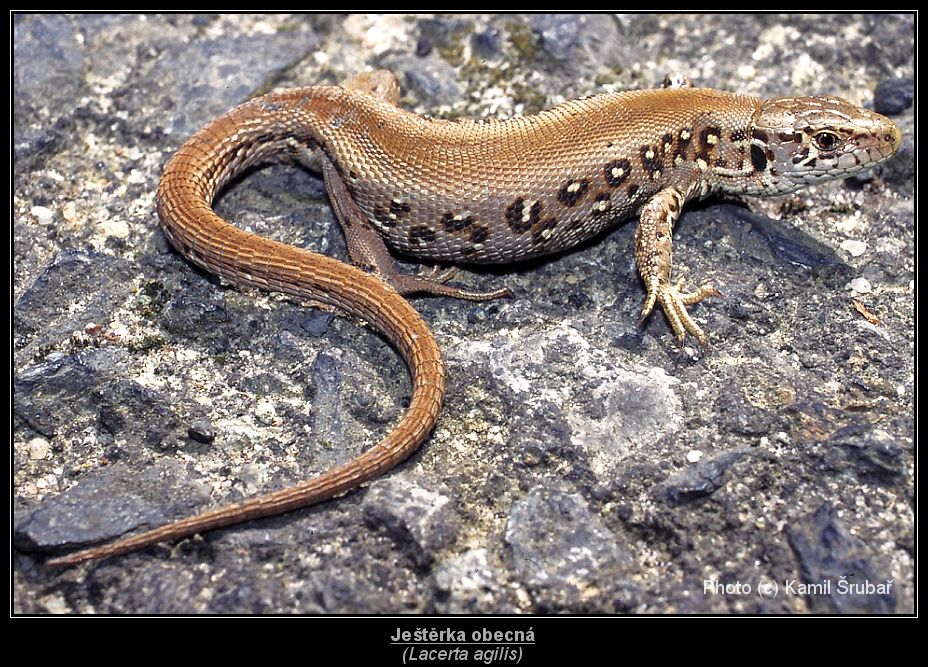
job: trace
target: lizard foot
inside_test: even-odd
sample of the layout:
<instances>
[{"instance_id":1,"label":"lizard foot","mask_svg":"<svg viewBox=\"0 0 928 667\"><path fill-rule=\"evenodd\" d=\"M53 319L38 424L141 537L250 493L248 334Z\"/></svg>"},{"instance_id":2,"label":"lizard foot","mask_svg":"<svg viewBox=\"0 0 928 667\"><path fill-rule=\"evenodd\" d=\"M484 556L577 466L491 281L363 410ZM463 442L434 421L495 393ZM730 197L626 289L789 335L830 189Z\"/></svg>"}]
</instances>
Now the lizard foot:
<instances>
[{"instance_id":1,"label":"lizard foot","mask_svg":"<svg viewBox=\"0 0 928 667\"><path fill-rule=\"evenodd\" d=\"M417 277L421 278L430 282L442 283L446 283L453 278L459 273L460 268L455 266L449 267L443 269L440 265L435 265L427 269L423 269L418 273Z\"/></svg>"},{"instance_id":2,"label":"lizard foot","mask_svg":"<svg viewBox=\"0 0 928 667\"><path fill-rule=\"evenodd\" d=\"M455 267L441 271L437 267L420 275L410 275L396 273L383 278L402 295L407 296L414 294L423 295L443 296L473 301L486 301L512 296L512 291L507 287L485 292L472 291L450 285L445 284L447 280L451 279L459 270Z\"/></svg>"},{"instance_id":3,"label":"lizard foot","mask_svg":"<svg viewBox=\"0 0 928 667\"><path fill-rule=\"evenodd\" d=\"M647 297L639 321L639 327L643 324L652 311L657 302L659 302L673 330L679 345L683 345L687 334L692 335L704 349L708 346L708 338L686 310L686 306L695 304L710 296L722 296L711 284L703 285L693 292L683 293L683 286L684 282L681 278L675 285L664 283L655 282L649 287Z\"/></svg>"}]
</instances>

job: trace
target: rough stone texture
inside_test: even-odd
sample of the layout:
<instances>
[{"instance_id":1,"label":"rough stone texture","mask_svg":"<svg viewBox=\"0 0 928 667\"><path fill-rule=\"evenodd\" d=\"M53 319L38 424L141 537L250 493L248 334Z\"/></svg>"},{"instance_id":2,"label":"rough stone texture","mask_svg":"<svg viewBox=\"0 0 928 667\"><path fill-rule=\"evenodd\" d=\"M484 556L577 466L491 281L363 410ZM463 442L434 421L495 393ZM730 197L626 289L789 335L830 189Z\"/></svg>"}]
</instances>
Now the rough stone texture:
<instances>
[{"instance_id":1,"label":"rough stone texture","mask_svg":"<svg viewBox=\"0 0 928 667\"><path fill-rule=\"evenodd\" d=\"M556 489L536 487L524 499L513 504L505 530L504 540L509 550L509 563L513 577L525 587L541 612L562 611L615 611L617 607L631 608L630 596L637 599L635 587L620 576L623 567L632 560L616 545L615 537L590 510L583 498L577 493L569 494Z\"/></svg>"},{"instance_id":2,"label":"rough stone texture","mask_svg":"<svg viewBox=\"0 0 928 667\"><path fill-rule=\"evenodd\" d=\"M421 567L429 565L434 559L437 551L454 541L458 530L457 518L449 509L451 502L448 497L425 489L398 477L373 482L362 503L362 511L369 527L376 530L383 530L393 538L397 546L408 550L413 561Z\"/></svg>"},{"instance_id":3,"label":"rough stone texture","mask_svg":"<svg viewBox=\"0 0 928 667\"><path fill-rule=\"evenodd\" d=\"M281 16L90 16L14 16L14 237L13 608L16 613L225 613L584 612L703 613L912 612L914 608L914 112L914 19L909 15ZM711 279L724 295L692 309L714 343L710 356L678 350L660 313L636 330L643 292L631 255L634 222L554 259L463 274L460 281L478 290L509 284L516 298L485 305L430 298L415 303L436 331L448 361L449 394L436 432L398 473L340 500L96 564L56 571L41 564L49 553L292 483L354 456L392 426L408 397L409 379L396 353L366 326L271 295L229 289L177 257L158 229L153 197L162 165L190 132L235 104L273 88L334 82L373 66L399 70L406 108L442 117L507 117L604 90L652 87L669 71L683 71L699 84L761 95L820 92L872 105L877 87L907 137L899 156L876 172L776 199L689 206L675 229L675 270L693 283ZM342 258L346 251L318 178L298 168L276 165L241 178L221 196L216 208L245 229ZM783 582L841 578L893 580L892 593L844 597L785 594ZM763 577L781 583L777 598L704 590L704 581L757 584ZM442 499L438 522L427 522L428 499Z\"/></svg>"},{"instance_id":4,"label":"rough stone texture","mask_svg":"<svg viewBox=\"0 0 928 667\"><path fill-rule=\"evenodd\" d=\"M805 596L811 611L819 613L876 613L887 614L896 610L897 597L892 579L875 570L880 567L874 564L868 556L866 546L851 534L840 519L831 503L825 502L812 516L801 518L787 529L790 543L799 561L801 578L808 588ZM803 590L796 586L797 592Z\"/></svg>"}]
</instances>

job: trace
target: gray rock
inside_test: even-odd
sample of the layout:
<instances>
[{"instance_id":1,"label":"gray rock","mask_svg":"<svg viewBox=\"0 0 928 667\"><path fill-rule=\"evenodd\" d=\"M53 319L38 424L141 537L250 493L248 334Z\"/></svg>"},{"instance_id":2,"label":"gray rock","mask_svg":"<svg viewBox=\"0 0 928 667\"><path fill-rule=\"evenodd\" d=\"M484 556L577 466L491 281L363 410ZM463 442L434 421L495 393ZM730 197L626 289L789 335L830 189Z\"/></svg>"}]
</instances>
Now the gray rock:
<instances>
[{"instance_id":1,"label":"gray rock","mask_svg":"<svg viewBox=\"0 0 928 667\"><path fill-rule=\"evenodd\" d=\"M457 71L444 61L434 57L423 58L402 56L388 59L386 63L388 69L401 74L408 88L416 93L423 102L429 105L452 105L459 102L462 96L462 89L457 80Z\"/></svg>"},{"instance_id":2,"label":"gray rock","mask_svg":"<svg viewBox=\"0 0 928 667\"><path fill-rule=\"evenodd\" d=\"M905 461L911 450L911 439L906 447L883 430L872 430L861 424L852 424L841 429L823 445L823 460L829 468L839 473L844 473L852 469L863 483L892 484L902 479L905 475Z\"/></svg>"},{"instance_id":3,"label":"gray rock","mask_svg":"<svg viewBox=\"0 0 928 667\"><path fill-rule=\"evenodd\" d=\"M513 576L531 592L539 609L582 608L587 604L595 608L599 597L608 597L616 582L605 583L603 573L614 572L630 559L616 544L615 536L606 529L579 494L536 487L522 500L513 505L505 528L504 539L509 551Z\"/></svg>"},{"instance_id":4,"label":"gray rock","mask_svg":"<svg viewBox=\"0 0 928 667\"><path fill-rule=\"evenodd\" d=\"M23 359L45 348L60 345L60 341L84 330L91 324L106 325L112 318L114 310L129 297L132 268L128 261L99 253L65 250L57 255L16 301L13 310L13 318L18 356ZM79 303L74 304L76 294L81 296Z\"/></svg>"},{"instance_id":5,"label":"gray rock","mask_svg":"<svg viewBox=\"0 0 928 667\"><path fill-rule=\"evenodd\" d=\"M724 484L726 470L733 464L748 454L748 450L737 450L722 453L700 462L671 477L656 487L657 495L673 505L689 502L712 494Z\"/></svg>"},{"instance_id":6,"label":"gray rock","mask_svg":"<svg viewBox=\"0 0 928 667\"><path fill-rule=\"evenodd\" d=\"M372 484L362 503L362 509L366 524L373 528L386 531L402 550L406 552L417 566L425 566L433 561L436 552L453 542L457 534L459 523L447 497L397 477L392 477Z\"/></svg>"},{"instance_id":7,"label":"gray rock","mask_svg":"<svg viewBox=\"0 0 928 667\"><path fill-rule=\"evenodd\" d=\"M18 508L14 513L14 545L26 551L46 554L67 551L114 539L139 528L155 527L172 519L172 510L176 510L182 496L164 497L159 503L157 491L152 495L150 483L160 484L162 492L168 489L163 477L176 481L177 470L175 466L158 466L158 474L133 475L124 467L107 468L94 474L60 495L50 498L39 506L32 508ZM188 502L180 502L186 508ZM187 489L189 499L191 489Z\"/></svg>"},{"instance_id":8,"label":"gray rock","mask_svg":"<svg viewBox=\"0 0 928 667\"><path fill-rule=\"evenodd\" d=\"M532 14L530 21L532 30L542 51L557 63L591 73L595 73L616 66L620 66L632 46L631 40L619 30L616 23L611 16L604 14Z\"/></svg>"},{"instance_id":9,"label":"gray rock","mask_svg":"<svg viewBox=\"0 0 928 667\"><path fill-rule=\"evenodd\" d=\"M513 613L517 611L513 591L502 583L503 573L490 563L490 553L485 549L472 549L456 557L436 565L433 581L435 590L435 611L442 614L475 614L496 612L503 613Z\"/></svg>"},{"instance_id":10,"label":"gray rock","mask_svg":"<svg viewBox=\"0 0 928 667\"><path fill-rule=\"evenodd\" d=\"M155 43L163 45L157 59L146 77L157 86L158 115L157 122L180 141L217 115L254 94L265 83L315 49L318 39L307 21L292 20L287 30L277 30L271 33L246 28L240 33L197 39L190 48L181 49L169 48L177 37L175 30L159 36ZM179 14L176 19L181 24L189 18ZM184 31L186 26L180 25L179 30Z\"/></svg>"},{"instance_id":11,"label":"gray rock","mask_svg":"<svg viewBox=\"0 0 928 667\"><path fill-rule=\"evenodd\" d=\"M873 109L879 113L892 116L900 114L912 105L914 99L915 89L914 79L902 77L885 80L877 85L874 91Z\"/></svg>"},{"instance_id":12,"label":"gray rock","mask_svg":"<svg viewBox=\"0 0 928 667\"><path fill-rule=\"evenodd\" d=\"M13 41L16 66L13 72L13 84L17 92L12 98L14 109L14 158L19 161L51 148L69 134L70 117L78 106L77 97L83 84L86 70L85 49L79 41L73 17L61 15L36 15L16 14L13 24ZM40 122L41 110L51 110L51 122Z\"/></svg>"},{"instance_id":13,"label":"gray rock","mask_svg":"<svg viewBox=\"0 0 928 667\"><path fill-rule=\"evenodd\" d=\"M876 590L867 593L866 584L887 586L888 579L871 561L869 547L851 534L837 516L832 504L827 502L822 504L816 512L793 523L787 530L789 541L798 561L802 580L806 585L822 586L804 597L812 612L819 613L863 614L880 614L895 613L897 604L895 581L886 592ZM853 586L842 593L838 583L842 580Z\"/></svg>"},{"instance_id":14,"label":"gray rock","mask_svg":"<svg viewBox=\"0 0 928 667\"><path fill-rule=\"evenodd\" d=\"M502 51L503 45L503 35L501 31L494 27L489 27L485 29L474 33L471 39L472 46L476 54L485 58L491 58L499 56Z\"/></svg>"}]
</instances>

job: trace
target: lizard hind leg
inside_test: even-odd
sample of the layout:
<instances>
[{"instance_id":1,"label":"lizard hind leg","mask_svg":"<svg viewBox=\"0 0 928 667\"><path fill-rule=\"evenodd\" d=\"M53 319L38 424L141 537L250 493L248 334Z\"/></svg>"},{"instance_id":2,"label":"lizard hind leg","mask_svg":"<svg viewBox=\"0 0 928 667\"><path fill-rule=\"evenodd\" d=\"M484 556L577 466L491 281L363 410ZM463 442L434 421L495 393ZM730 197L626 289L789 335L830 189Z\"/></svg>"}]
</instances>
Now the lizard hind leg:
<instances>
[{"instance_id":1,"label":"lizard hind leg","mask_svg":"<svg viewBox=\"0 0 928 667\"><path fill-rule=\"evenodd\" d=\"M695 292L683 293L683 279L675 283L671 283L672 261L672 229L685 201L685 194L674 188L668 188L659 192L644 206L635 235L635 253L638 269L647 289L647 294L640 318L639 325L649 316L656 304L660 304L680 345L684 342L687 334L691 335L705 348L708 344L708 338L686 310L686 306L695 304L710 296L720 296L719 292L709 284L701 286Z\"/></svg>"},{"instance_id":2,"label":"lizard hind leg","mask_svg":"<svg viewBox=\"0 0 928 667\"><path fill-rule=\"evenodd\" d=\"M445 284L458 272L456 268L440 271L437 267L418 276L401 273L380 235L354 201L337 167L321 146L311 147L293 140L290 147L294 159L308 169L322 172L326 189L334 210L345 235L350 259L353 264L375 275L405 296L419 294L451 297L474 301L486 301L513 295L510 289L505 288L484 292L471 291ZM375 70L350 77L340 85L345 88L370 94L393 105L398 105L400 94L397 78L389 70Z\"/></svg>"},{"instance_id":3,"label":"lizard hind leg","mask_svg":"<svg viewBox=\"0 0 928 667\"><path fill-rule=\"evenodd\" d=\"M369 94L394 106L398 106L400 95L399 84L394 74L387 70L375 70L357 74L346 79L339 85L344 88ZM319 145L310 147L296 140L291 140L289 148L293 158L297 162L312 171L317 172L321 171L321 156L324 151Z\"/></svg>"},{"instance_id":4,"label":"lizard hind leg","mask_svg":"<svg viewBox=\"0 0 928 667\"><path fill-rule=\"evenodd\" d=\"M484 292L476 292L445 284L457 271L453 268L442 272L434 271L421 275L409 275L400 272L383 239L354 201L336 166L324 152L318 150L312 155L322 169L325 186L334 210L344 232L351 261L358 267L375 275L405 296L413 294L443 296L473 301L484 301L511 296L511 290L505 288Z\"/></svg>"},{"instance_id":5,"label":"lizard hind leg","mask_svg":"<svg viewBox=\"0 0 928 667\"><path fill-rule=\"evenodd\" d=\"M350 77L340 84L344 88L367 93L383 100L394 106L398 106L400 95L399 84L394 74L387 70L375 70L370 72L364 72Z\"/></svg>"},{"instance_id":6,"label":"lizard hind leg","mask_svg":"<svg viewBox=\"0 0 928 667\"><path fill-rule=\"evenodd\" d=\"M343 181L330 161L328 170L322 165L327 190L347 239L351 258L355 264L373 272L403 295L426 294L451 297L474 301L485 301L513 295L510 289L505 288L484 292L471 291L445 284L458 273L457 266L442 270L437 266L417 276L400 273L380 236L354 202ZM371 94L395 106L399 105L400 91L398 81L393 73L387 70L376 70L355 75L342 82L342 87ZM318 151L307 158L319 164L321 160Z\"/></svg>"}]
</instances>

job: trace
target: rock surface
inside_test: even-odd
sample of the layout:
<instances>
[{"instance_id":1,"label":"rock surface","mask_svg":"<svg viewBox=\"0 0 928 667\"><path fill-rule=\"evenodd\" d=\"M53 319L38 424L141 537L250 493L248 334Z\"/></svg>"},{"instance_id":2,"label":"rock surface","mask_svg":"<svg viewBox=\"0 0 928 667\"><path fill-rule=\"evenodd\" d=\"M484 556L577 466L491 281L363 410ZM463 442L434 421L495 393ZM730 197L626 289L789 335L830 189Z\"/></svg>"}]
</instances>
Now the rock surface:
<instances>
[{"instance_id":1,"label":"rock surface","mask_svg":"<svg viewBox=\"0 0 928 667\"><path fill-rule=\"evenodd\" d=\"M914 23L910 15L266 16L110 16L14 15L14 423L14 613L401 613L409 612L912 613L914 608L914 114ZM447 118L509 117L603 90L653 87L668 71L682 71L699 84L753 94L830 93L872 106L875 89L906 134L901 154L874 173L771 200L690 205L675 228L675 270L693 283L710 279L724 295L692 309L714 344L710 355L678 350L660 313L636 330L643 294L631 254L634 222L549 261L462 273L459 281L479 290L509 284L516 298L485 304L426 298L414 303L436 332L448 362L449 393L436 431L419 453L384 479L334 502L66 571L43 566L49 554L292 483L358 454L397 421L411 387L400 358L371 328L270 294L229 289L173 253L157 225L154 196L162 165L191 132L233 105L277 87L330 83L377 66L399 72L405 108ZM222 215L255 232L344 259L345 246L317 176L280 164L253 172L230 187L216 205ZM892 593L845 596L785 593L782 582L841 578L893 580ZM757 584L763 577L781 583L777 598L705 589L704 582Z\"/></svg>"}]
</instances>

